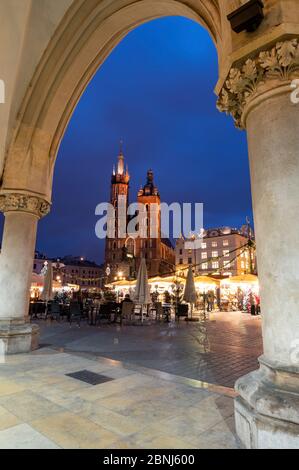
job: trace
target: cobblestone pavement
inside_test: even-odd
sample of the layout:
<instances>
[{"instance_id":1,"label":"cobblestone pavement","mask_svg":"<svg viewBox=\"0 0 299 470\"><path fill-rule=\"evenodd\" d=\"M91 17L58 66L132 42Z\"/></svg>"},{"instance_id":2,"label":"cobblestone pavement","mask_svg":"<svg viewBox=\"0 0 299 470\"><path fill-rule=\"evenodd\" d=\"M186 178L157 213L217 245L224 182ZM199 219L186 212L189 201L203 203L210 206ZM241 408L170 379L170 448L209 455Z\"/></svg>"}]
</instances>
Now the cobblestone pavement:
<instances>
[{"instance_id":1,"label":"cobblestone pavement","mask_svg":"<svg viewBox=\"0 0 299 470\"><path fill-rule=\"evenodd\" d=\"M74 324L71 329L67 323L58 323L54 322L50 325L40 321L42 343L70 351L91 353L96 356L101 356L136 365L166 372L171 374L232 388L239 377L259 367L257 359L262 353L261 317L253 317L247 314L239 312L218 312L210 315L209 320L197 323L181 321L177 323L173 322L138 326L127 325L122 327L104 324L99 327L92 327L82 324L80 329Z\"/></svg>"}]
</instances>

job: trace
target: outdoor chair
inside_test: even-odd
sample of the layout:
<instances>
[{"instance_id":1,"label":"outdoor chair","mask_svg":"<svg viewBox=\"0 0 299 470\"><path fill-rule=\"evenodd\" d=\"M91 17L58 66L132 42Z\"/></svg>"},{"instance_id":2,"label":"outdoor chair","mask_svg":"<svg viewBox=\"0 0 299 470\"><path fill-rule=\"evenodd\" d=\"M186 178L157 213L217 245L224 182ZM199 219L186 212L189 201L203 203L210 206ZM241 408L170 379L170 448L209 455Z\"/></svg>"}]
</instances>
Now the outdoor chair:
<instances>
[{"instance_id":1,"label":"outdoor chair","mask_svg":"<svg viewBox=\"0 0 299 470\"><path fill-rule=\"evenodd\" d=\"M60 321L61 319L61 308L58 302L51 302L48 306L48 310L47 315L49 315L52 322L53 320Z\"/></svg>"},{"instance_id":2,"label":"outdoor chair","mask_svg":"<svg viewBox=\"0 0 299 470\"><path fill-rule=\"evenodd\" d=\"M68 304L61 304L60 307L60 312L61 318L66 317L66 320L69 321L70 315L70 305Z\"/></svg>"},{"instance_id":3,"label":"outdoor chair","mask_svg":"<svg viewBox=\"0 0 299 470\"><path fill-rule=\"evenodd\" d=\"M111 302L110 305L110 320L112 323L112 315L113 317L113 323L116 323L118 318L121 324L121 304L120 304L116 302Z\"/></svg>"},{"instance_id":4,"label":"outdoor chair","mask_svg":"<svg viewBox=\"0 0 299 470\"><path fill-rule=\"evenodd\" d=\"M71 327L72 322L75 321L76 321L78 326L80 327L81 323L82 315L80 305L78 302L71 302L70 305L70 309L69 322Z\"/></svg>"},{"instance_id":5,"label":"outdoor chair","mask_svg":"<svg viewBox=\"0 0 299 470\"><path fill-rule=\"evenodd\" d=\"M38 301L30 304L30 312L29 312L31 319L39 319L43 317L47 318L46 317L46 304L43 302Z\"/></svg>"},{"instance_id":6,"label":"outdoor chair","mask_svg":"<svg viewBox=\"0 0 299 470\"><path fill-rule=\"evenodd\" d=\"M168 305L162 305L162 317L165 322L170 322L171 318L171 305L167 304Z\"/></svg>"},{"instance_id":7,"label":"outdoor chair","mask_svg":"<svg viewBox=\"0 0 299 470\"><path fill-rule=\"evenodd\" d=\"M155 316L156 320L161 320L159 319L163 318L163 310L162 303L160 302L155 302L154 305L154 307L150 310L155 313Z\"/></svg>"},{"instance_id":8,"label":"outdoor chair","mask_svg":"<svg viewBox=\"0 0 299 470\"><path fill-rule=\"evenodd\" d=\"M37 318L36 315L36 302L30 302L29 307L29 314L30 322L33 318Z\"/></svg>"},{"instance_id":9,"label":"outdoor chair","mask_svg":"<svg viewBox=\"0 0 299 470\"><path fill-rule=\"evenodd\" d=\"M107 302L109 303L101 304L101 305L99 310L96 316L96 324L102 320L103 319L105 319L112 323L112 317L116 318L118 308L118 304L115 302Z\"/></svg>"},{"instance_id":10,"label":"outdoor chair","mask_svg":"<svg viewBox=\"0 0 299 470\"><path fill-rule=\"evenodd\" d=\"M188 318L188 312L189 308L188 304L179 304L177 305L176 314L176 318L179 322L180 317L183 317Z\"/></svg>"},{"instance_id":11,"label":"outdoor chair","mask_svg":"<svg viewBox=\"0 0 299 470\"><path fill-rule=\"evenodd\" d=\"M134 310L134 306L133 302L123 302L121 308L121 316L120 321L121 323L123 318L128 319L131 321Z\"/></svg>"},{"instance_id":12,"label":"outdoor chair","mask_svg":"<svg viewBox=\"0 0 299 470\"><path fill-rule=\"evenodd\" d=\"M139 304L135 303L133 309L133 316L135 321L136 317L140 317L141 322L142 321L147 317L149 317L149 307L147 307L146 312L144 305Z\"/></svg>"}]
</instances>

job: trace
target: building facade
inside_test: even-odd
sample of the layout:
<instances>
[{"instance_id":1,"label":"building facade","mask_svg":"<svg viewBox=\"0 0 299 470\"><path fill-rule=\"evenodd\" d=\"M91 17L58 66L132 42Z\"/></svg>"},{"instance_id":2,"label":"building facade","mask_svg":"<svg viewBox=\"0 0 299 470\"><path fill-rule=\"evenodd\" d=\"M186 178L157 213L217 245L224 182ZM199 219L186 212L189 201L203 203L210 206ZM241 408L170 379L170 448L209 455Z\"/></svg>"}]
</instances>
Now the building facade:
<instances>
[{"instance_id":1,"label":"building facade","mask_svg":"<svg viewBox=\"0 0 299 470\"><path fill-rule=\"evenodd\" d=\"M239 229L234 229L229 227L210 229L204 231L202 240L196 250L185 246L189 240L182 237L177 240L175 249L176 255L176 271L182 275L186 275L186 269L191 263L194 267L194 272L199 275L215 275L234 276L243 274L256 272L256 259L254 243L250 243L251 247L248 246L249 237L253 242L254 237L251 229L249 235L247 226L244 226Z\"/></svg>"},{"instance_id":2,"label":"building facade","mask_svg":"<svg viewBox=\"0 0 299 470\"><path fill-rule=\"evenodd\" d=\"M40 274L46 262L52 262L53 272L53 279L61 283L61 285L74 284L78 285L81 290L92 291L102 288L104 284L104 271L102 267L93 262L80 257L67 256L61 259L56 260L47 259L44 255L36 254L33 265L33 273Z\"/></svg>"},{"instance_id":3,"label":"building facade","mask_svg":"<svg viewBox=\"0 0 299 470\"><path fill-rule=\"evenodd\" d=\"M115 220L111 221L108 216L108 226L114 226L115 230L115 236L111 238L107 236L105 250L105 265L107 276L107 280L111 280L136 277L141 259L145 258L147 265L149 276L159 275L171 272L175 269L175 251L169 239L163 237L161 233L160 196L158 189L154 183L153 170L148 170L147 175L146 183L138 192L137 199L137 203L142 204L147 213L140 223L145 225L143 227L139 226L140 233L137 237L129 236L120 236L119 226L126 227L126 234L129 222L138 214L136 210L133 215L127 216L127 210L129 203L129 185L130 177L127 169L124 165L124 158L122 150L118 157L118 163L116 169L114 167L111 181L110 202L113 206L115 210ZM123 205L121 210L118 203L120 195L123 197Z\"/></svg>"},{"instance_id":4,"label":"building facade","mask_svg":"<svg viewBox=\"0 0 299 470\"><path fill-rule=\"evenodd\" d=\"M82 291L93 291L102 288L104 283L104 273L103 268L92 261L87 260L81 257L70 257L63 257L59 262L53 263L53 272L54 278L61 280L62 284L74 284L79 285Z\"/></svg>"}]
</instances>

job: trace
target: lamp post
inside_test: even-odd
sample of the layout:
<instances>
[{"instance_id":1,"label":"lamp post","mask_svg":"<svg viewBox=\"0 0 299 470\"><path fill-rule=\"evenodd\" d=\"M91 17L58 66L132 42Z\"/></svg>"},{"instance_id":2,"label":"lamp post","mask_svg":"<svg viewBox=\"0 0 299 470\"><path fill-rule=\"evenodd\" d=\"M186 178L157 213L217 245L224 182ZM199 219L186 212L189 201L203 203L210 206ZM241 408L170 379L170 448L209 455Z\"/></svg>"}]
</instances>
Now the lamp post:
<instances>
[{"instance_id":1,"label":"lamp post","mask_svg":"<svg viewBox=\"0 0 299 470\"><path fill-rule=\"evenodd\" d=\"M56 262L52 264L52 265L55 270L55 279L60 283L64 282L64 278L62 268L65 266L62 262L61 264L59 257Z\"/></svg>"},{"instance_id":2,"label":"lamp post","mask_svg":"<svg viewBox=\"0 0 299 470\"><path fill-rule=\"evenodd\" d=\"M257 30L264 18L264 10L263 12L264 5L262 0L242 0L242 5L237 9L228 15L227 18L231 25L232 30L237 33L244 31L251 33Z\"/></svg>"},{"instance_id":3,"label":"lamp post","mask_svg":"<svg viewBox=\"0 0 299 470\"><path fill-rule=\"evenodd\" d=\"M251 230L249 217L247 216L246 218L247 228L248 244L249 258L250 274L253 274L253 270L252 255L252 246L253 244L251 234Z\"/></svg>"}]
</instances>

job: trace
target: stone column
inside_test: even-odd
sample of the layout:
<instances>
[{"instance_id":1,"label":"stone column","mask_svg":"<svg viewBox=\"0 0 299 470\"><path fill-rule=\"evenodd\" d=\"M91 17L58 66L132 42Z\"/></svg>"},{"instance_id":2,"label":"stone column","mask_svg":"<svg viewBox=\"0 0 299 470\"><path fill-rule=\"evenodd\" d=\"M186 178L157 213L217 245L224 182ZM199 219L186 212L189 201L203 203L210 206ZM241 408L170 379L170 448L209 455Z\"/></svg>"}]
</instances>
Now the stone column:
<instances>
[{"instance_id":1,"label":"stone column","mask_svg":"<svg viewBox=\"0 0 299 470\"><path fill-rule=\"evenodd\" d=\"M299 40L292 39L281 42L232 69L219 98L218 108L233 115L238 127L247 128L257 249L258 272L261 290L261 305L263 321L263 333L264 355L259 359L260 368L237 381L236 388L239 394L235 401L235 413L237 432L246 448L299 448L299 106L296 102L291 83L299 77Z\"/></svg>"},{"instance_id":2,"label":"stone column","mask_svg":"<svg viewBox=\"0 0 299 470\"><path fill-rule=\"evenodd\" d=\"M29 292L33 267L33 257L35 248L37 225L38 219L48 212L50 205L45 201L34 196L24 194L9 193L0 195L0 210L5 214L5 220L0 259L0 332L1 348L7 354L23 352L28 352L38 346L38 327L28 323Z\"/></svg>"}]
</instances>

